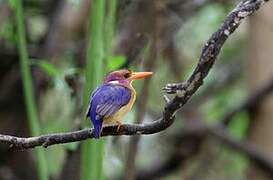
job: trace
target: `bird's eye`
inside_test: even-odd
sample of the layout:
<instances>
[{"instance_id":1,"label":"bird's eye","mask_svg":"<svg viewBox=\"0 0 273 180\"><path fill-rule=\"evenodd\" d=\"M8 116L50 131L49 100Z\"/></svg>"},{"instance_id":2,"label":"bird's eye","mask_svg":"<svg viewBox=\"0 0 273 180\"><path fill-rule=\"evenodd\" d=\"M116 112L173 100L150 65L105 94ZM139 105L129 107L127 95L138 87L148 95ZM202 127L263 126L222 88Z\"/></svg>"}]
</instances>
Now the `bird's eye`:
<instances>
[{"instance_id":1,"label":"bird's eye","mask_svg":"<svg viewBox=\"0 0 273 180\"><path fill-rule=\"evenodd\" d=\"M126 73L125 75L124 73L124 78L129 78L130 77L130 73Z\"/></svg>"}]
</instances>

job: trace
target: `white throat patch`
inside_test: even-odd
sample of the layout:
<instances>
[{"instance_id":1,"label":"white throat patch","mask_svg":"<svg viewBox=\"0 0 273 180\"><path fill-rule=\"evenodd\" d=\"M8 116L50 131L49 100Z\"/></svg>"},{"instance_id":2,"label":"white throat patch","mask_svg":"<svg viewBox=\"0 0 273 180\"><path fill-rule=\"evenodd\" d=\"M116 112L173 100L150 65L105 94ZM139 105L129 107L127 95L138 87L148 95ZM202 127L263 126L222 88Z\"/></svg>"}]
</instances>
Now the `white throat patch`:
<instances>
[{"instance_id":1,"label":"white throat patch","mask_svg":"<svg viewBox=\"0 0 273 180\"><path fill-rule=\"evenodd\" d=\"M110 81L109 84L119 84L119 81Z\"/></svg>"}]
</instances>

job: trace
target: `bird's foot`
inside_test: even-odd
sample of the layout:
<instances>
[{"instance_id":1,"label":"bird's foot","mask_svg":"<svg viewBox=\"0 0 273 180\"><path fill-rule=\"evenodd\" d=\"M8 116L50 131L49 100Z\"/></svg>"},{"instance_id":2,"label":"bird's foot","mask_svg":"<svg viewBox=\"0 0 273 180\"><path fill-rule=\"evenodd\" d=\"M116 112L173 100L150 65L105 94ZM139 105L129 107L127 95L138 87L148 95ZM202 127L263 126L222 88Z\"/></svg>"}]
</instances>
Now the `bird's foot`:
<instances>
[{"instance_id":1,"label":"bird's foot","mask_svg":"<svg viewBox=\"0 0 273 180\"><path fill-rule=\"evenodd\" d=\"M123 129L123 126L122 122L118 121L116 121L118 125L117 130L118 133L122 127Z\"/></svg>"}]
</instances>

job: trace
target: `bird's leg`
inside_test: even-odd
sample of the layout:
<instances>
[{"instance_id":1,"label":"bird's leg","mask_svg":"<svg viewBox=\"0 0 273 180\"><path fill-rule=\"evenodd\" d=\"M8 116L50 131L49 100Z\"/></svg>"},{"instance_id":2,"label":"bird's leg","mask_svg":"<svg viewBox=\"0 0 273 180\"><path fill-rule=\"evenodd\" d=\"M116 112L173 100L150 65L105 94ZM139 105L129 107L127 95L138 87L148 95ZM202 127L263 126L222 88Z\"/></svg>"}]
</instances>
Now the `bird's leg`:
<instances>
[{"instance_id":1,"label":"bird's leg","mask_svg":"<svg viewBox=\"0 0 273 180\"><path fill-rule=\"evenodd\" d=\"M116 121L118 125L117 132L119 132L120 128L124 127L123 126L122 122L120 121Z\"/></svg>"}]
</instances>

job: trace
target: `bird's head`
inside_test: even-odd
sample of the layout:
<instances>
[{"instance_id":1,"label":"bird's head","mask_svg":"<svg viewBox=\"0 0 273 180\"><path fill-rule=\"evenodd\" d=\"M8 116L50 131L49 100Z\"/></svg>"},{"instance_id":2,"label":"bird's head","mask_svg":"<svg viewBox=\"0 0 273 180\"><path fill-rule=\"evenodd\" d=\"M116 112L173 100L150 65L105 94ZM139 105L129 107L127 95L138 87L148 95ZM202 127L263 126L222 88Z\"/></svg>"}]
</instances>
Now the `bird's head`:
<instances>
[{"instance_id":1,"label":"bird's head","mask_svg":"<svg viewBox=\"0 0 273 180\"><path fill-rule=\"evenodd\" d=\"M104 83L110 83L117 84L126 85L130 84L133 80L144 78L148 76L152 75L152 72L134 72L130 70L124 69L121 70L113 71L107 74L104 80Z\"/></svg>"}]
</instances>

